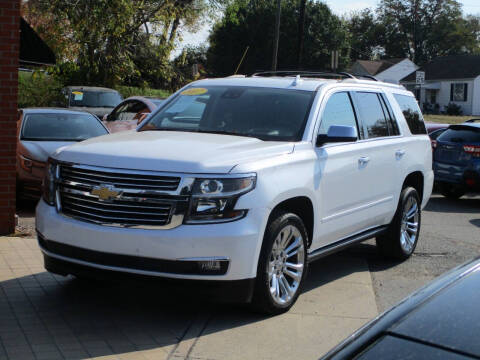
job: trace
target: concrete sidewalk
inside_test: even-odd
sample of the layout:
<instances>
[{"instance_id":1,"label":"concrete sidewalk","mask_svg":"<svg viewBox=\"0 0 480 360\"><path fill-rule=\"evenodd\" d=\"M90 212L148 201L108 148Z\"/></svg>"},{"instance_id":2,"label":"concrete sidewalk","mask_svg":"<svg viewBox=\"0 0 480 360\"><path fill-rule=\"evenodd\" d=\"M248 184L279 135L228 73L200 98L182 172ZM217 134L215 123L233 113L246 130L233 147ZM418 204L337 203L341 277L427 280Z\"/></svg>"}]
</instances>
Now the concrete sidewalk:
<instances>
[{"instance_id":1,"label":"concrete sidewalk","mask_svg":"<svg viewBox=\"0 0 480 360\"><path fill-rule=\"evenodd\" d=\"M246 307L216 304L206 299L198 299L195 293L188 299L176 297L175 293L161 285L138 286L80 281L70 277L55 276L44 271L40 252L35 239L27 238L0 237L0 359L80 359L101 357L108 359L316 359L378 313L368 266L363 258L343 253L331 256L312 264L304 292L289 313L270 318L251 313Z\"/></svg>"}]
</instances>

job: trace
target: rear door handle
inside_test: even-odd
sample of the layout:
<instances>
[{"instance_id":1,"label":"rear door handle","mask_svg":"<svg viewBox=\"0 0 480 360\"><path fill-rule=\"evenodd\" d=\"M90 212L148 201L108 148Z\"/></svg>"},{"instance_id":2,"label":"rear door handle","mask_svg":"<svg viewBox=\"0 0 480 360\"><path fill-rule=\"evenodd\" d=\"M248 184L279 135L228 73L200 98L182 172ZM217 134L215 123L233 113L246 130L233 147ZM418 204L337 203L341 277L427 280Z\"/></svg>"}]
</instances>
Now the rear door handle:
<instances>
[{"instance_id":1,"label":"rear door handle","mask_svg":"<svg viewBox=\"0 0 480 360\"><path fill-rule=\"evenodd\" d=\"M370 160L370 158L365 156L364 157L360 157L358 160L359 164L362 165L366 165Z\"/></svg>"},{"instance_id":2,"label":"rear door handle","mask_svg":"<svg viewBox=\"0 0 480 360\"><path fill-rule=\"evenodd\" d=\"M400 149L398 150L397 150L395 154L396 154L397 159L399 159L405 155L405 150Z\"/></svg>"}]
</instances>

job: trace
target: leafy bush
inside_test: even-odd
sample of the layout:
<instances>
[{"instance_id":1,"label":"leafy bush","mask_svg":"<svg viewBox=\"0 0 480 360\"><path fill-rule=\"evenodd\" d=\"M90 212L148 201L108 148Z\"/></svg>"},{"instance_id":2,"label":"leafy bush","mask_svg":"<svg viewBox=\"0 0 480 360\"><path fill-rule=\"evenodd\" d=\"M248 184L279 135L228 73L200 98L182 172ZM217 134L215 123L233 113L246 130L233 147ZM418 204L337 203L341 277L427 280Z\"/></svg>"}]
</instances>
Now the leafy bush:
<instances>
[{"instance_id":1,"label":"leafy bush","mask_svg":"<svg viewBox=\"0 0 480 360\"><path fill-rule=\"evenodd\" d=\"M63 100L61 92L62 84L53 77L44 73L39 71L31 72L25 72L21 71L19 74L18 103L18 108L33 107L41 107L56 106L62 102Z\"/></svg>"},{"instance_id":2,"label":"leafy bush","mask_svg":"<svg viewBox=\"0 0 480 360\"><path fill-rule=\"evenodd\" d=\"M126 98L132 96L150 96L154 97L165 98L169 96L170 94L168 91L159 89L146 88L127 86L117 86L115 89L120 92L123 97Z\"/></svg>"},{"instance_id":3,"label":"leafy bush","mask_svg":"<svg viewBox=\"0 0 480 360\"><path fill-rule=\"evenodd\" d=\"M445 113L448 115L462 115L463 112L461 107L458 105L454 103L450 103L446 106L445 107Z\"/></svg>"}]
</instances>

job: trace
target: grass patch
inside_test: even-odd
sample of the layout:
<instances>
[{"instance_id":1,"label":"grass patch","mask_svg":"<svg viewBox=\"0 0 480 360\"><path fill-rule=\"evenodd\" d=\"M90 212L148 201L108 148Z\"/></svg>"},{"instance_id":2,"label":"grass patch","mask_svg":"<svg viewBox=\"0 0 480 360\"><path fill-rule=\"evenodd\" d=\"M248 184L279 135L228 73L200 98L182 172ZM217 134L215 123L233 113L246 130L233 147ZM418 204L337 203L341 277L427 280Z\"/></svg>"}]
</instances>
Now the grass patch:
<instances>
[{"instance_id":1,"label":"grass patch","mask_svg":"<svg viewBox=\"0 0 480 360\"><path fill-rule=\"evenodd\" d=\"M120 92L124 98L127 98L133 96L148 96L153 97L164 98L168 97L171 93L165 90L148 88L133 87L127 86L118 86L117 85L116 90Z\"/></svg>"},{"instance_id":2,"label":"grass patch","mask_svg":"<svg viewBox=\"0 0 480 360\"><path fill-rule=\"evenodd\" d=\"M440 123L451 124L455 124L462 123L470 119L476 118L480 118L480 116L460 116L440 115L424 115L425 121L430 122Z\"/></svg>"}]
</instances>

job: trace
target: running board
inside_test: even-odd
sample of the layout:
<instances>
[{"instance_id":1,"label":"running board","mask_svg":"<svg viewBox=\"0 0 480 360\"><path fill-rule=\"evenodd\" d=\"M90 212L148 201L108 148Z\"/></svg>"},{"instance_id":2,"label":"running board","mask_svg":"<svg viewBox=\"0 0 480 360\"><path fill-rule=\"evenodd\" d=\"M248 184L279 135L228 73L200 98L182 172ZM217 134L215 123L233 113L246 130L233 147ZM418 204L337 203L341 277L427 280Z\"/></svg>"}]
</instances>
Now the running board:
<instances>
[{"instance_id":1,"label":"running board","mask_svg":"<svg viewBox=\"0 0 480 360\"><path fill-rule=\"evenodd\" d=\"M386 225L378 227L363 232L328 245L314 251L308 255L308 262L312 262L320 258L324 257L333 253L341 250L352 245L369 239L381 234L387 230L388 226Z\"/></svg>"}]
</instances>

